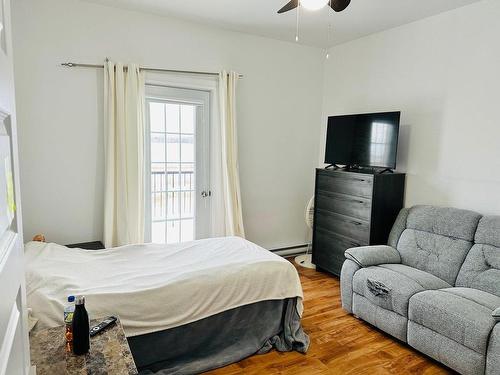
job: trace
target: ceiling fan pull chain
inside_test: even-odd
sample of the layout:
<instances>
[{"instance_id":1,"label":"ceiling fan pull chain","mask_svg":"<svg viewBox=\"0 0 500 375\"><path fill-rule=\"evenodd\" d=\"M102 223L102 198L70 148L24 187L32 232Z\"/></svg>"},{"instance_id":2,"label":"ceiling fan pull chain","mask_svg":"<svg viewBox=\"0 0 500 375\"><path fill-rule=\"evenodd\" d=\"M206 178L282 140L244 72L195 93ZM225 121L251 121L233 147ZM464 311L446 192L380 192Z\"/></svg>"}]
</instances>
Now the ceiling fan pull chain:
<instances>
[{"instance_id":1,"label":"ceiling fan pull chain","mask_svg":"<svg viewBox=\"0 0 500 375\"><path fill-rule=\"evenodd\" d=\"M325 50L326 58L327 59L329 59L329 54L330 40L331 28L331 24L332 0L329 0L329 6L327 11L328 13L327 37L327 41Z\"/></svg>"},{"instance_id":2,"label":"ceiling fan pull chain","mask_svg":"<svg viewBox=\"0 0 500 375\"><path fill-rule=\"evenodd\" d=\"M297 7L296 24L296 34L295 41L298 42L299 40L299 22L300 6L300 2Z\"/></svg>"},{"instance_id":3,"label":"ceiling fan pull chain","mask_svg":"<svg viewBox=\"0 0 500 375\"><path fill-rule=\"evenodd\" d=\"M332 26L331 27L331 22L329 19L329 22L327 32L327 40L326 55L326 59L329 59L329 52L331 36L331 32Z\"/></svg>"}]
</instances>

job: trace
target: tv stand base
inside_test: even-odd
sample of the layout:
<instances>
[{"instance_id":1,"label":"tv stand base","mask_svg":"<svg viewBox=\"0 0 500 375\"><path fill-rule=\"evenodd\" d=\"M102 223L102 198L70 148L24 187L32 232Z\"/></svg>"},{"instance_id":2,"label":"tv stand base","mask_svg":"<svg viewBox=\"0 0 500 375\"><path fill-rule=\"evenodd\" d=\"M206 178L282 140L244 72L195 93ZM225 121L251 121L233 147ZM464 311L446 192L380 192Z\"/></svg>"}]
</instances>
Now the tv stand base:
<instances>
[{"instance_id":1,"label":"tv stand base","mask_svg":"<svg viewBox=\"0 0 500 375\"><path fill-rule=\"evenodd\" d=\"M327 166L326 165L325 169L342 170L348 170L349 168L349 166L343 166L343 167L336 164L331 164Z\"/></svg>"},{"instance_id":2,"label":"tv stand base","mask_svg":"<svg viewBox=\"0 0 500 375\"><path fill-rule=\"evenodd\" d=\"M394 170L390 168L386 168L384 169L378 170L375 168L367 168L361 167L358 165L350 165L340 166L336 164L330 164L323 169L328 170L333 170L354 171L372 171L373 174L375 174L394 173Z\"/></svg>"},{"instance_id":3,"label":"tv stand base","mask_svg":"<svg viewBox=\"0 0 500 375\"><path fill-rule=\"evenodd\" d=\"M390 168L386 168L382 170L378 173L381 174L382 174L386 172L390 173L394 173L394 171Z\"/></svg>"}]
</instances>

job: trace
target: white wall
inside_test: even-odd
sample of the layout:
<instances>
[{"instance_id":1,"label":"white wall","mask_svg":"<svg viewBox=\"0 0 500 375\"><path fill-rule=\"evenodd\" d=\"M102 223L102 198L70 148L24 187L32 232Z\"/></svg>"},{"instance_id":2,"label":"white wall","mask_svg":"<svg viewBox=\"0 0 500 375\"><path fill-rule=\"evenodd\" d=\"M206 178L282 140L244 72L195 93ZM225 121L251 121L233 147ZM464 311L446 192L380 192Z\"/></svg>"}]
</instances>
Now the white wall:
<instances>
[{"instance_id":1,"label":"white wall","mask_svg":"<svg viewBox=\"0 0 500 375\"><path fill-rule=\"evenodd\" d=\"M325 68L324 101L324 117L336 114L393 110L402 110L402 131L398 168L407 172L406 205L421 204L439 204L471 209L486 213L500 214L500 6L499 0L484 0L474 4L332 48ZM324 130L319 144L324 146ZM323 156L323 148L320 152L320 161Z\"/></svg>"},{"instance_id":2,"label":"white wall","mask_svg":"<svg viewBox=\"0 0 500 375\"><path fill-rule=\"evenodd\" d=\"M106 56L124 62L135 62L145 66L214 71L224 68L236 70L246 76L239 86L238 112L240 163L244 217L248 239L267 247L276 247L304 243L306 233L302 212L313 190L313 168L316 164L321 115L323 66L324 54L318 49L203 26L172 19L106 7L75 0L16 0L13 8L15 58L22 185L26 239L37 233L45 233L49 241L64 243L102 239L103 171L102 105L102 71L88 69L67 69L59 67L59 63L66 61L101 63Z\"/></svg>"}]
</instances>

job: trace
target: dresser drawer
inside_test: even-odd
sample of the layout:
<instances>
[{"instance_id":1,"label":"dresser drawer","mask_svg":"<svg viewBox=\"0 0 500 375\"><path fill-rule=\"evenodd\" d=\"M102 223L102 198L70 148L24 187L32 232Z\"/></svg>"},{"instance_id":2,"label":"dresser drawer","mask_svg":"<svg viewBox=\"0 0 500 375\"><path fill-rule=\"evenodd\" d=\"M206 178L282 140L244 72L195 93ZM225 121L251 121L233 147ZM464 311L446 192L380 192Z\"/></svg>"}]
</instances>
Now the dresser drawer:
<instances>
[{"instance_id":1,"label":"dresser drawer","mask_svg":"<svg viewBox=\"0 0 500 375\"><path fill-rule=\"evenodd\" d=\"M369 242L370 226L368 222L354 218L334 213L317 208L315 218L315 226L350 238L363 243L361 244L368 244Z\"/></svg>"},{"instance_id":2,"label":"dresser drawer","mask_svg":"<svg viewBox=\"0 0 500 375\"><path fill-rule=\"evenodd\" d=\"M327 191L362 197L371 198L373 189L373 176L363 175L357 176L353 174L319 174L317 177L317 187L318 191Z\"/></svg>"},{"instance_id":3,"label":"dresser drawer","mask_svg":"<svg viewBox=\"0 0 500 375\"><path fill-rule=\"evenodd\" d=\"M349 248L359 246L359 244L344 238L321 228L316 229L313 247L313 263L322 268L339 276L343 262L345 261L344 252Z\"/></svg>"},{"instance_id":4,"label":"dresser drawer","mask_svg":"<svg viewBox=\"0 0 500 375\"><path fill-rule=\"evenodd\" d=\"M334 193L323 191L317 191L316 204L318 209L329 211L365 220L366 221L370 221L371 213L371 199L367 198L346 195L344 194Z\"/></svg>"}]
</instances>

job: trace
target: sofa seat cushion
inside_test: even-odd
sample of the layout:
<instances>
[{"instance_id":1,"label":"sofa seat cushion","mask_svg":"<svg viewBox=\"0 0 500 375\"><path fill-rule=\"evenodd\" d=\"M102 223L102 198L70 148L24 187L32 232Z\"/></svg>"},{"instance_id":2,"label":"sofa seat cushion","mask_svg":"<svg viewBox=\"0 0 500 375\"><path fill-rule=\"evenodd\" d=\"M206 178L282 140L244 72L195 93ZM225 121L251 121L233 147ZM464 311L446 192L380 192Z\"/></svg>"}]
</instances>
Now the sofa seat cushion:
<instances>
[{"instance_id":1,"label":"sofa seat cushion","mask_svg":"<svg viewBox=\"0 0 500 375\"><path fill-rule=\"evenodd\" d=\"M353 288L354 292L364 297L374 304L380 307L394 312L408 318L408 304L410 297L417 293L430 289L451 288L449 284L435 276L426 272L407 266L400 264L384 264L382 265L369 267L360 269L354 274L353 281Z\"/></svg>"},{"instance_id":2,"label":"sofa seat cushion","mask_svg":"<svg viewBox=\"0 0 500 375\"><path fill-rule=\"evenodd\" d=\"M410 299L409 310L409 319L458 343L480 354L486 354L489 336L496 322L492 315L493 310L500 305L500 297L480 290L465 288L449 288L447 289L426 291L416 294Z\"/></svg>"}]
</instances>

